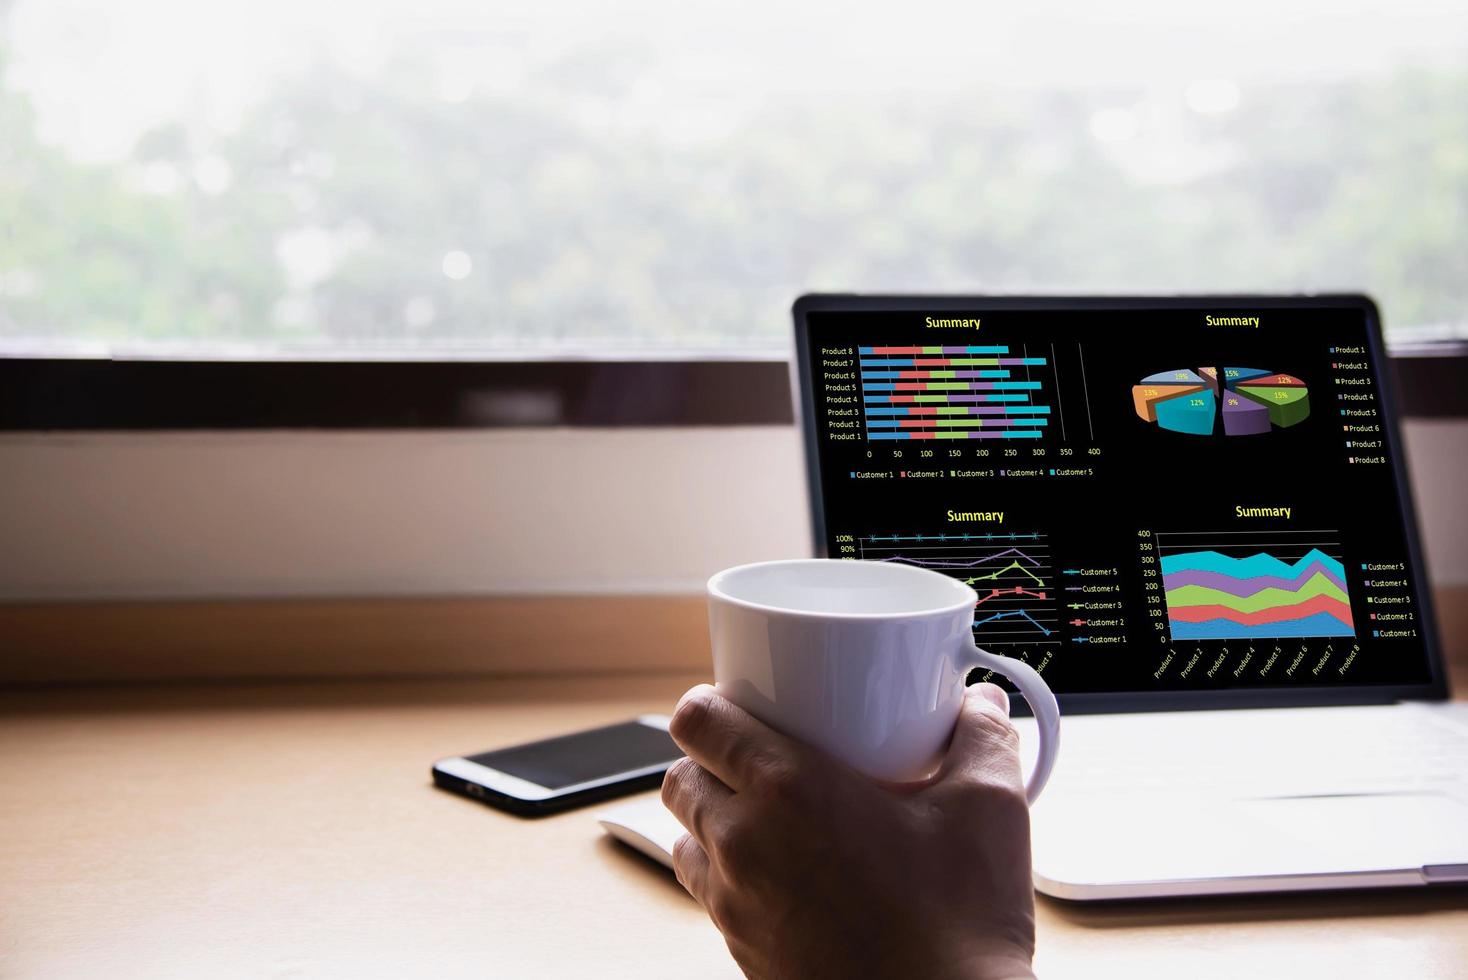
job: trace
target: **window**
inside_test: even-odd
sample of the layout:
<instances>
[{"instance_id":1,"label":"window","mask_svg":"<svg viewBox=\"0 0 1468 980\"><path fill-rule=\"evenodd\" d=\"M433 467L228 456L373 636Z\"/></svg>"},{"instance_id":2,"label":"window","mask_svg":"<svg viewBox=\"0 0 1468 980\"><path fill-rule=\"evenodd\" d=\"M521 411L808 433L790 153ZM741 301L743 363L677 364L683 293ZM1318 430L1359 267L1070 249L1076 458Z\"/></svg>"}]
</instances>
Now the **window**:
<instances>
[{"instance_id":1,"label":"window","mask_svg":"<svg viewBox=\"0 0 1468 980\"><path fill-rule=\"evenodd\" d=\"M1401 5L1344 0L1244 0L1219 6L1136 0L1105 4L774 3L723 4L546 0L215 0L0 0L0 349L11 354L443 358L509 351L784 348L792 297L806 290L1045 291L1269 291L1365 289L1378 296L1397 340L1462 335L1468 312L1463 257L1468 220L1468 8L1459 2Z\"/></svg>"}]
</instances>

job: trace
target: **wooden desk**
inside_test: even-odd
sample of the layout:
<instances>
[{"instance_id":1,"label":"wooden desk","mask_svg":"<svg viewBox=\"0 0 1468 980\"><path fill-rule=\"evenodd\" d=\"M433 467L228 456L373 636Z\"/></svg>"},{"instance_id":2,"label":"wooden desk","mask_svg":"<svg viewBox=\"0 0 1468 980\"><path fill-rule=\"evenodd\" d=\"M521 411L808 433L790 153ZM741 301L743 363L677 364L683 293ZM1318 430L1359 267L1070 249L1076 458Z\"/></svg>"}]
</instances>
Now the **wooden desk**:
<instances>
[{"instance_id":1,"label":"wooden desk","mask_svg":"<svg viewBox=\"0 0 1468 980\"><path fill-rule=\"evenodd\" d=\"M4 976L456 976L735 977L738 972L700 909L661 868L603 837L589 810L528 822L430 788L427 766L437 757L666 709L696 676L650 675L614 678L306 683L12 690L0 694L0 968ZM1078 906L1041 899L1038 968L1045 977L1462 977L1468 974L1468 890Z\"/></svg>"}]
</instances>

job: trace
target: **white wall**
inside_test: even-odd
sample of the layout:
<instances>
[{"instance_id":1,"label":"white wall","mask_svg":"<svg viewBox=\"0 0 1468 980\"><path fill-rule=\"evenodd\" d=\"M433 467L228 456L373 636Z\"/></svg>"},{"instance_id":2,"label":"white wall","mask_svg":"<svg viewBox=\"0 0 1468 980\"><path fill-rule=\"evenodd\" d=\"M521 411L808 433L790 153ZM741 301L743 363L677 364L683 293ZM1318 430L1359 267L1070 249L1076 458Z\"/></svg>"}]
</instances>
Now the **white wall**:
<instances>
[{"instance_id":1,"label":"white wall","mask_svg":"<svg viewBox=\"0 0 1468 980\"><path fill-rule=\"evenodd\" d=\"M447 432L16 435L0 437L0 599L633 592L698 591L706 575L730 563L809 554L810 542L798 432L793 427L727 429L531 430ZM1468 421L1409 423L1408 442L1433 572L1441 582L1468 582L1468 516L1460 502L1468 465Z\"/></svg>"},{"instance_id":2,"label":"white wall","mask_svg":"<svg viewBox=\"0 0 1468 980\"><path fill-rule=\"evenodd\" d=\"M793 427L745 429L531 430L348 433L306 432L37 436L0 438L0 595L6 598L423 594L699 591L706 576L728 564L809 552L801 459Z\"/></svg>"}]
</instances>

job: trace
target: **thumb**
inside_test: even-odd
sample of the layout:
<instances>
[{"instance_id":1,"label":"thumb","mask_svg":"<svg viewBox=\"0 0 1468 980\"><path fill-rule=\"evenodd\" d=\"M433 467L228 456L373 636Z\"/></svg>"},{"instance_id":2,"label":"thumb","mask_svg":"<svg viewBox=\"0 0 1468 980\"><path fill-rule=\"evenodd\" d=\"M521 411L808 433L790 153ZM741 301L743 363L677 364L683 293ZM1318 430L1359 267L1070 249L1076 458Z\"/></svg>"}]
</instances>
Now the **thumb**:
<instances>
[{"instance_id":1,"label":"thumb","mask_svg":"<svg viewBox=\"0 0 1468 980\"><path fill-rule=\"evenodd\" d=\"M1005 716L1009 717L1010 707L1008 694L995 684L984 682L970 687L970 692L976 692L1002 710Z\"/></svg>"},{"instance_id":2,"label":"thumb","mask_svg":"<svg viewBox=\"0 0 1468 980\"><path fill-rule=\"evenodd\" d=\"M968 688L940 773L940 779L956 775L1021 786L1018 734L1009 720L1007 694L995 685L984 683Z\"/></svg>"}]
</instances>

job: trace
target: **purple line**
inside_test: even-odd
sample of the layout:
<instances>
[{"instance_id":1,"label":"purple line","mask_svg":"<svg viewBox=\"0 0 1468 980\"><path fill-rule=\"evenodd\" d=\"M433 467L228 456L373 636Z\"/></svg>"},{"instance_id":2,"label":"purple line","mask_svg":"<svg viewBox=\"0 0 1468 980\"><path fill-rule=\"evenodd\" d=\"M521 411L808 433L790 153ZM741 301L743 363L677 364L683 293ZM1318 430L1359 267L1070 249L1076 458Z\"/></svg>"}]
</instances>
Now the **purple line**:
<instances>
[{"instance_id":1,"label":"purple line","mask_svg":"<svg viewBox=\"0 0 1468 980\"><path fill-rule=\"evenodd\" d=\"M1312 562L1295 577L1263 576L1240 578L1221 573L1194 569L1164 574L1164 587L1169 590L1189 585L1197 585L1215 589L1235 596L1246 597L1266 588L1278 588L1290 591L1297 591L1316 573L1322 574L1344 592L1348 592L1344 583L1336 576L1327 571L1320 562Z\"/></svg>"},{"instance_id":2,"label":"purple line","mask_svg":"<svg viewBox=\"0 0 1468 980\"><path fill-rule=\"evenodd\" d=\"M876 559L877 561L904 562L924 567L939 568L972 568L989 561L995 560L1011 554L1016 554L1038 567L1040 563L1019 549L1015 548L1009 548L1003 552L970 562L944 562L940 560L934 560L915 558L900 555Z\"/></svg>"}]
</instances>

